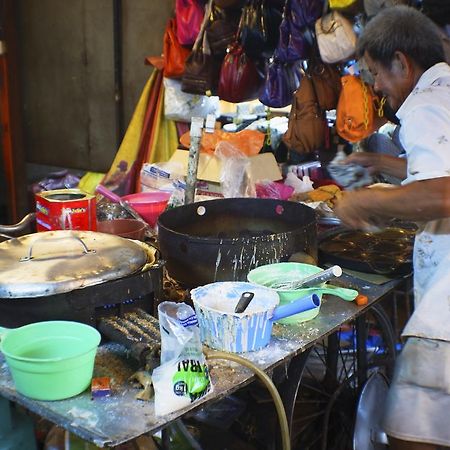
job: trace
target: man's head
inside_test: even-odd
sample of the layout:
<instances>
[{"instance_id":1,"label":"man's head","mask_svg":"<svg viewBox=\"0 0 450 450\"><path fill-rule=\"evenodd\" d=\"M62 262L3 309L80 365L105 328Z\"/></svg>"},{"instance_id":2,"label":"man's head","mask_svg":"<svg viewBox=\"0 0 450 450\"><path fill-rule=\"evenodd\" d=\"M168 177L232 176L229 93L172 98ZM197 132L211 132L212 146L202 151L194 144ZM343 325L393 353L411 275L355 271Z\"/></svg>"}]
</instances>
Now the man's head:
<instances>
[{"instance_id":1,"label":"man's head","mask_svg":"<svg viewBox=\"0 0 450 450\"><path fill-rule=\"evenodd\" d=\"M358 55L364 57L375 80L374 89L386 96L388 102L394 111L398 109L415 86L422 73L437 63L444 61L444 53L442 43L437 26L428 18L413 8L405 6L397 6L383 10L368 23L358 41L357 50Z\"/></svg>"}]
</instances>

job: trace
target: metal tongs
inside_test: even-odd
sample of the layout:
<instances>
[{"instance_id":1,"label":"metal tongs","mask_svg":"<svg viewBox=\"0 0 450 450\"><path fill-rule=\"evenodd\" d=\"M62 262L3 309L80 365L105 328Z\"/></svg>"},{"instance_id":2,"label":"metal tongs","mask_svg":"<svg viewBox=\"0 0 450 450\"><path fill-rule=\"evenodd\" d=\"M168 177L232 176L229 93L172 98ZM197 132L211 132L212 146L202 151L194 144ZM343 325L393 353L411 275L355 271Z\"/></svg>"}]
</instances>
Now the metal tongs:
<instances>
[{"instance_id":1,"label":"metal tongs","mask_svg":"<svg viewBox=\"0 0 450 450\"><path fill-rule=\"evenodd\" d=\"M342 269L339 265L335 265L327 269L321 271L310 276L300 280L290 281L283 281L269 285L272 289L295 290L304 288L308 288L313 287L326 282L330 280L342 276Z\"/></svg>"}]
</instances>

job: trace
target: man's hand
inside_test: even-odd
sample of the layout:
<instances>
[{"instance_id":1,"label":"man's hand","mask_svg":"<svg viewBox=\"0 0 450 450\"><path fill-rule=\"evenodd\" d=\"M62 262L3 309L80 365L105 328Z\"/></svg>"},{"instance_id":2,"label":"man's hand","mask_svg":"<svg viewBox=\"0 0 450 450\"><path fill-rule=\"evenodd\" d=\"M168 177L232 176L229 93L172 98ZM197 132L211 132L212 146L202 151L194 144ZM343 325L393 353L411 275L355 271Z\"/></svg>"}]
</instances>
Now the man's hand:
<instances>
[{"instance_id":1,"label":"man's hand","mask_svg":"<svg viewBox=\"0 0 450 450\"><path fill-rule=\"evenodd\" d=\"M369 173L372 175L376 175L380 173L380 159L382 155L377 153L361 152L356 152L349 155L346 159L341 162L344 164L356 164L364 167L368 169Z\"/></svg>"},{"instance_id":2,"label":"man's hand","mask_svg":"<svg viewBox=\"0 0 450 450\"><path fill-rule=\"evenodd\" d=\"M379 228L380 222L374 218L373 213L370 208L373 192L369 189L361 189L354 191L344 191L342 197L335 203L334 212L344 225L353 229L358 229L366 231L373 231Z\"/></svg>"},{"instance_id":3,"label":"man's hand","mask_svg":"<svg viewBox=\"0 0 450 450\"><path fill-rule=\"evenodd\" d=\"M357 164L368 169L369 173L372 175L376 175L382 173L396 177L400 179L405 179L406 177L407 162L405 158L401 158L385 154L366 152L356 152L349 155L344 161L343 159L342 164Z\"/></svg>"}]
</instances>

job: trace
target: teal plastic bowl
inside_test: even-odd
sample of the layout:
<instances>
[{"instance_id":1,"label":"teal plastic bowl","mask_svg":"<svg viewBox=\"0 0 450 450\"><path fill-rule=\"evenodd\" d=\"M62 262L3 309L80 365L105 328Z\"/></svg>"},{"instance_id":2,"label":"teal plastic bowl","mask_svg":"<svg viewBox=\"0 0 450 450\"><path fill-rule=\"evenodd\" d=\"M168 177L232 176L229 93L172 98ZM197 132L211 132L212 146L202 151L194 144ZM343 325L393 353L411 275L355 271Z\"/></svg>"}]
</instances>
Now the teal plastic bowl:
<instances>
[{"instance_id":1,"label":"teal plastic bowl","mask_svg":"<svg viewBox=\"0 0 450 450\"><path fill-rule=\"evenodd\" d=\"M1 339L0 349L4 355L11 372L17 391L25 396L38 400L59 400L72 397L86 390L91 383L96 353L101 337L98 331L91 326L76 322L66 321L48 321L35 323L3 332Z\"/></svg>"},{"instance_id":2,"label":"teal plastic bowl","mask_svg":"<svg viewBox=\"0 0 450 450\"><path fill-rule=\"evenodd\" d=\"M277 263L260 266L250 271L247 277L249 282L268 287L276 283L287 281L298 281L323 270L318 266L302 263L286 262L284 263ZM320 289L325 284L317 285L317 290L308 289L288 290L276 289L280 299L280 305L284 305L304 296L314 293L318 295L321 301L323 294ZM277 323L288 324L296 324L310 320L316 317L320 311L320 305L319 307L281 319Z\"/></svg>"}]
</instances>

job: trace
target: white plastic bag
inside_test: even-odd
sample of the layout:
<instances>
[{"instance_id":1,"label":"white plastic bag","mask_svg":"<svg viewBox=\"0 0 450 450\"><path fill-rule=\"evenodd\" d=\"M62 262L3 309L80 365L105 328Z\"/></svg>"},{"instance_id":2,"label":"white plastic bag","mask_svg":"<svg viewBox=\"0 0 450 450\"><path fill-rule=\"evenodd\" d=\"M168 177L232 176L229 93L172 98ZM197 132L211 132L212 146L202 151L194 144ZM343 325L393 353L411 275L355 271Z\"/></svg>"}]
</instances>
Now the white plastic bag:
<instances>
[{"instance_id":1,"label":"white plastic bag","mask_svg":"<svg viewBox=\"0 0 450 450\"><path fill-rule=\"evenodd\" d=\"M212 391L212 386L205 358L203 354L198 323L194 310L188 305L184 303L162 302L158 307L161 336L161 365L153 370L152 377L155 394L155 416L162 416L183 408Z\"/></svg>"},{"instance_id":2,"label":"white plastic bag","mask_svg":"<svg viewBox=\"0 0 450 450\"><path fill-rule=\"evenodd\" d=\"M215 117L219 117L219 97L215 96L194 95L186 93L181 90L181 81L174 79L164 78L164 86L165 90L164 95L164 113L166 118L177 121L186 122L190 122L193 117L205 117L209 114L213 114Z\"/></svg>"},{"instance_id":3,"label":"white plastic bag","mask_svg":"<svg viewBox=\"0 0 450 450\"><path fill-rule=\"evenodd\" d=\"M226 141L220 141L215 148L215 154L221 161L221 172L220 181L224 198L251 197L255 197L256 195L254 183L248 178L248 170L250 166L250 160L245 154L236 147Z\"/></svg>"}]
</instances>

